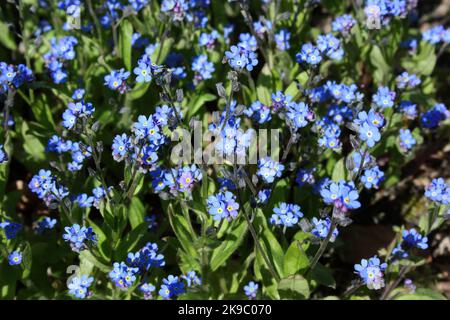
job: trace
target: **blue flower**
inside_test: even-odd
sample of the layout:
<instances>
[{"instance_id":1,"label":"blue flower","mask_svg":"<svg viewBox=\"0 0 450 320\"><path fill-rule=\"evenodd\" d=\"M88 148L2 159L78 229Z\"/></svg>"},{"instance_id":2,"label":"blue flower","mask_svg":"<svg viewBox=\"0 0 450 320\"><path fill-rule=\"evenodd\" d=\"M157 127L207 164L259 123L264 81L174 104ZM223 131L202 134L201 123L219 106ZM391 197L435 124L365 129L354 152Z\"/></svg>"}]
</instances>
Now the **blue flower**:
<instances>
[{"instance_id":1,"label":"blue flower","mask_svg":"<svg viewBox=\"0 0 450 320\"><path fill-rule=\"evenodd\" d=\"M311 232L314 236L320 239L325 239L327 236L329 232L331 225L331 221L328 217L325 219L317 219L315 216L311 221L313 228ZM337 228L335 228L331 236L330 241L334 242L339 233Z\"/></svg>"},{"instance_id":2,"label":"blue flower","mask_svg":"<svg viewBox=\"0 0 450 320\"><path fill-rule=\"evenodd\" d=\"M344 212L353 209L357 209L362 205L358 202L359 194L353 182L352 181L348 182L342 180L338 182L329 182L325 184L321 187L320 193L325 203L332 204L337 208Z\"/></svg>"},{"instance_id":3,"label":"blue flower","mask_svg":"<svg viewBox=\"0 0 450 320\"><path fill-rule=\"evenodd\" d=\"M153 298L153 296L152 294L155 290L156 289L154 285L150 283L144 283L139 286L139 290L144 294L144 299L148 300Z\"/></svg>"},{"instance_id":4,"label":"blue flower","mask_svg":"<svg viewBox=\"0 0 450 320\"><path fill-rule=\"evenodd\" d=\"M165 266L165 260L163 255L159 252L157 244L148 242L145 246L135 253L129 253L126 261L130 267L137 268L140 273L144 273L148 271L151 267L159 268Z\"/></svg>"},{"instance_id":5,"label":"blue flower","mask_svg":"<svg viewBox=\"0 0 450 320\"><path fill-rule=\"evenodd\" d=\"M86 275L80 275L82 276L78 276L72 277L70 279L70 283L68 283L69 295L73 296L80 299L84 299L90 295L89 288L95 279L93 277L89 277Z\"/></svg>"},{"instance_id":6,"label":"blue flower","mask_svg":"<svg viewBox=\"0 0 450 320\"><path fill-rule=\"evenodd\" d=\"M197 285L201 285L202 283L202 282L201 278L198 277L195 271L190 271L185 274L187 275L183 275L182 278L186 281L187 287L195 286Z\"/></svg>"},{"instance_id":7,"label":"blue flower","mask_svg":"<svg viewBox=\"0 0 450 320\"><path fill-rule=\"evenodd\" d=\"M376 93L373 97L373 102L379 107L383 109L393 107L396 94L394 91L390 91L388 87L380 87Z\"/></svg>"},{"instance_id":8,"label":"blue flower","mask_svg":"<svg viewBox=\"0 0 450 320\"><path fill-rule=\"evenodd\" d=\"M216 42L219 37L219 33L215 30L214 30L210 33L204 33L206 32L201 33L201 34L199 38L199 45L202 46L207 47L205 48L209 49L213 48Z\"/></svg>"},{"instance_id":9,"label":"blue flower","mask_svg":"<svg viewBox=\"0 0 450 320\"><path fill-rule=\"evenodd\" d=\"M23 227L21 224L8 220L5 221L0 223L0 228L4 230L5 234L5 235L8 240L16 238L17 234Z\"/></svg>"},{"instance_id":10,"label":"blue flower","mask_svg":"<svg viewBox=\"0 0 450 320\"><path fill-rule=\"evenodd\" d=\"M152 80L151 71L151 67L144 63L140 63L133 71L136 76L137 74L136 80L138 83L145 82L149 82Z\"/></svg>"},{"instance_id":11,"label":"blue flower","mask_svg":"<svg viewBox=\"0 0 450 320\"><path fill-rule=\"evenodd\" d=\"M212 78L212 74L215 70L214 66L212 62L208 61L208 57L205 55L200 55L195 58L194 59L192 63L192 69L195 73L194 80L194 84L197 85L200 81L210 79Z\"/></svg>"},{"instance_id":12,"label":"blue flower","mask_svg":"<svg viewBox=\"0 0 450 320\"><path fill-rule=\"evenodd\" d=\"M120 162L125 159L132 145L131 144L131 139L124 133L125 134L115 136L112 146L112 153L114 160Z\"/></svg>"},{"instance_id":13,"label":"blue flower","mask_svg":"<svg viewBox=\"0 0 450 320\"><path fill-rule=\"evenodd\" d=\"M387 263L381 263L378 257L374 256L368 260L362 259L360 264L355 264L354 268L356 272L367 286L370 290L377 290L385 286L384 277L383 271L387 268Z\"/></svg>"},{"instance_id":14,"label":"blue flower","mask_svg":"<svg viewBox=\"0 0 450 320\"><path fill-rule=\"evenodd\" d=\"M182 294L185 292L185 286L183 282L178 277L171 275L167 276L169 277L163 279L163 284L160 289L159 291L159 295L164 299L170 299Z\"/></svg>"},{"instance_id":15,"label":"blue flower","mask_svg":"<svg viewBox=\"0 0 450 320\"><path fill-rule=\"evenodd\" d=\"M76 56L75 47L78 43L78 41L75 37L71 36L66 36L68 37L63 37L58 40L55 38L50 39L51 50L43 55L46 66L49 71L54 83L58 84L63 83L67 80L67 72L64 68L64 62L68 60L73 60Z\"/></svg>"},{"instance_id":16,"label":"blue flower","mask_svg":"<svg viewBox=\"0 0 450 320\"><path fill-rule=\"evenodd\" d=\"M412 103L411 101L401 101L399 107L399 111L403 113L408 119L415 119L417 116L418 115L417 110L417 105Z\"/></svg>"},{"instance_id":17,"label":"blue flower","mask_svg":"<svg viewBox=\"0 0 450 320\"><path fill-rule=\"evenodd\" d=\"M299 169L296 176L296 181L299 187L301 187L307 184L311 184L310 185L314 184L315 180L313 175L316 170L315 168L311 169Z\"/></svg>"},{"instance_id":18,"label":"blue flower","mask_svg":"<svg viewBox=\"0 0 450 320\"><path fill-rule=\"evenodd\" d=\"M416 247L420 249L424 250L428 248L428 241L427 237L423 236L419 233L413 228L409 230L403 230L402 233L402 240L403 238L402 246L405 250L410 249Z\"/></svg>"},{"instance_id":19,"label":"blue flower","mask_svg":"<svg viewBox=\"0 0 450 320\"><path fill-rule=\"evenodd\" d=\"M396 77L397 87L400 89L411 89L419 85L420 85L421 81L415 74L411 74L411 75L407 72L405 71L400 75Z\"/></svg>"},{"instance_id":20,"label":"blue flower","mask_svg":"<svg viewBox=\"0 0 450 320\"><path fill-rule=\"evenodd\" d=\"M332 30L335 32L339 32L343 34L345 36L349 34L351 29L356 24L356 20L350 15L348 14L344 14L344 15L337 17L332 23Z\"/></svg>"},{"instance_id":21,"label":"blue flower","mask_svg":"<svg viewBox=\"0 0 450 320\"><path fill-rule=\"evenodd\" d=\"M379 185L384 178L384 173L380 170L378 166L376 166L369 169L365 170L362 176L361 177L361 181L367 189L376 188L378 188Z\"/></svg>"},{"instance_id":22,"label":"blue flower","mask_svg":"<svg viewBox=\"0 0 450 320\"><path fill-rule=\"evenodd\" d=\"M43 234L47 228L48 229L50 230L53 229L57 222L57 220L49 217L46 217L36 223L36 225L34 229L37 234Z\"/></svg>"},{"instance_id":23,"label":"blue flower","mask_svg":"<svg viewBox=\"0 0 450 320\"><path fill-rule=\"evenodd\" d=\"M271 120L271 111L269 107L264 105L258 100L254 102L248 108L244 110L244 114L249 117L261 124L265 123Z\"/></svg>"},{"instance_id":24,"label":"blue flower","mask_svg":"<svg viewBox=\"0 0 450 320\"><path fill-rule=\"evenodd\" d=\"M280 163L271 159L270 157L266 157L259 160L258 161L258 170L256 174L260 177L262 178L265 183L272 183L275 179L277 177L281 177L283 171L285 167Z\"/></svg>"},{"instance_id":25,"label":"blue flower","mask_svg":"<svg viewBox=\"0 0 450 320\"><path fill-rule=\"evenodd\" d=\"M22 253L18 251L13 251L8 257L8 261L10 266L17 265L19 265L22 261Z\"/></svg>"},{"instance_id":26,"label":"blue flower","mask_svg":"<svg viewBox=\"0 0 450 320\"><path fill-rule=\"evenodd\" d=\"M74 202L78 204L80 208L89 208L93 205L94 201L94 197L90 196L86 195L88 194L82 193L84 194L80 194L76 197Z\"/></svg>"},{"instance_id":27,"label":"blue flower","mask_svg":"<svg viewBox=\"0 0 450 320\"><path fill-rule=\"evenodd\" d=\"M408 151L414 147L414 144L415 146L417 142L416 140L409 129L400 129L399 133L400 145L403 150Z\"/></svg>"},{"instance_id":28,"label":"blue flower","mask_svg":"<svg viewBox=\"0 0 450 320\"><path fill-rule=\"evenodd\" d=\"M422 37L425 41L430 43L433 44L437 44L441 42L442 42L445 31L444 27L442 25L438 25L427 30L422 33Z\"/></svg>"},{"instance_id":29,"label":"blue flower","mask_svg":"<svg viewBox=\"0 0 450 320\"><path fill-rule=\"evenodd\" d=\"M290 42L291 33L286 29L282 29L277 33L275 35L275 40L277 48L278 49L282 51L285 51L290 49L290 45L289 40Z\"/></svg>"},{"instance_id":30,"label":"blue flower","mask_svg":"<svg viewBox=\"0 0 450 320\"><path fill-rule=\"evenodd\" d=\"M445 120L449 118L450 117L450 113L444 104L436 104L433 108L421 114L420 119L421 125L426 128L433 129L439 126L440 122Z\"/></svg>"},{"instance_id":31,"label":"blue flower","mask_svg":"<svg viewBox=\"0 0 450 320\"><path fill-rule=\"evenodd\" d=\"M231 193L232 192L227 191L223 192L223 191L215 195L209 196L207 200L207 205L208 213L212 215L214 220L218 221L224 219L230 220L236 218L238 214L239 207L239 203L236 202L236 196Z\"/></svg>"},{"instance_id":32,"label":"blue flower","mask_svg":"<svg viewBox=\"0 0 450 320\"><path fill-rule=\"evenodd\" d=\"M126 71L123 68L119 70L114 70L110 72L110 74L105 76L104 79L104 84L109 88L113 90L117 90L120 93L124 93L127 89L126 79L128 79L130 72Z\"/></svg>"},{"instance_id":33,"label":"blue flower","mask_svg":"<svg viewBox=\"0 0 450 320\"><path fill-rule=\"evenodd\" d=\"M291 102L288 107L288 111L286 114L287 118L290 120L293 125L294 128L299 129L305 127L308 123L314 119L314 114L310 109L308 105L303 102L295 103L297 102Z\"/></svg>"},{"instance_id":34,"label":"blue flower","mask_svg":"<svg viewBox=\"0 0 450 320\"><path fill-rule=\"evenodd\" d=\"M251 280L245 287L244 285L244 292L247 297L251 300L256 299L257 294L259 285Z\"/></svg>"},{"instance_id":35,"label":"blue flower","mask_svg":"<svg viewBox=\"0 0 450 320\"><path fill-rule=\"evenodd\" d=\"M303 213L301 211L301 207L295 204L289 204L283 202L273 209L274 213L269 220L270 224L277 225L282 225L286 227L291 227L298 223L299 219L303 217Z\"/></svg>"},{"instance_id":36,"label":"blue flower","mask_svg":"<svg viewBox=\"0 0 450 320\"><path fill-rule=\"evenodd\" d=\"M239 46L231 46L230 51L225 51L225 57L229 64L233 69L237 71L241 71L245 69L251 72L258 63L257 57L256 53L242 46L238 45Z\"/></svg>"},{"instance_id":37,"label":"blue flower","mask_svg":"<svg viewBox=\"0 0 450 320\"><path fill-rule=\"evenodd\" d=\"M266 204L268 201L270 197L271 193L271 189L263 189L259 191L257 195L256 200L258 204Z\"/></svg>"},{"instance_id":38,"label":"blue flower","mask_svg":"<svg viewBox=\"0 0 450 320\"><path fill-rule=\"evenodd\" d=\"M79 224L75 224L70 227L65 227L65 232L66 232L63 236L64 241L69 242L71 247L74 252L79 252L86 249L88 244L97 242L96 236L91 227L86 228L85 226L81 227Z\"/></svg>"},{"instance_id":39,"label":"blue flower","mask_svg":"<svg viewBox=\"0 0 450 320\"><path fill-rule=\"evenodd\" d=\"M311 43L307 43L303 45L300 52L296 54L296 59L298 63L306 63L314 66L315 65L319 64L322 60L322 58L320 50L312 45Z\"/></svg>"},{"instance_id":40,"label":"blue flower","mask_svg":"<svg viewBox=\"0 0 450 320\"><path fill-rule=\"evenodd\" d=\"M244 48L245 50L250 51L256 51L258 46L257 45L257 41L255 37L249 33L243 33L239 35L239 38L240 42L238 43L238 47Z\"/></svg>"},{"instance_id":41,"label":"blue flower","mask_svg":"<svg viewBox=\"0 0 450 320\"><path fill-rule=\"evenodd\" d=\"M0 144L0 164L2 164L8 161L8 156L5 150L4 151L4 147L3 144Z\"/></svg>"},{"instance_id":42,"label":"blue flower","mask_svg":"<svg viewBox=\"0 0 450 320\"><path fill-rule=\"evenodd\" d=\"M81 101L84 97L85 93L85 90L81 88L74 90L73 94L72 95L72 99L77 101Z\"/></svg>"},{"instance_id":43,"label":"blue flower","mask_svg":"<svg viewBox=\"0 0 450 320\"><path fill-rule=\"evenodd\" d=\"M133 285L136 279L136 275L139 270L139 269L135 267L130 267L128 266L123 262L120 263L116 262L113 265L113 269L109 274L110 279L114 282L117 287L124 289L129 287Z\"/></svg>"},{"instance_id":44,"label":"blue flower","mask_svg":"<svg viewBox=\"0 0 450 320\"><path fill-rule=\"evenodd\" d=\"M450 185L446 183L445 182L443 178L436 178L438 179L433 179L431 183L427 186L425 192L425 196L429 199L435 202L440 205L441 204L447 205L450 204Z\"/></svg>"},{"instance_id":45,"label":"blue flower","mask_svg":"<svg viewBox=\"0 0 450 320\"><path fill-rule=\"evenodd\" d=\"M377 127L371 125L366 122L364 123L363 123L359 130L359 136L362 141L366 141L369 147L373 147L377 141L378 142L381 138L381 135Z\"/></svg>"}]
</instances>

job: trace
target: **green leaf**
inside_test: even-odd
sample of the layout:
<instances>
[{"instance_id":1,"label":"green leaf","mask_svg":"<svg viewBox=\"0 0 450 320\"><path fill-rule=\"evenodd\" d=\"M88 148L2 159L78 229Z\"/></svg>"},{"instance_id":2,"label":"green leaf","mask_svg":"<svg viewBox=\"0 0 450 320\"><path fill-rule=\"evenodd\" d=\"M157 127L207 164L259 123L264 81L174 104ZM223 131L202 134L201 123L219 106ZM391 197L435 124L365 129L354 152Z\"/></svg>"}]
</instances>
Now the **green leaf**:
<instances>
[{"instance_id":1,"label":"green leaf","mask_svg":"<svg viewBox=\"0 0 450 320\"><path fill-rule=\"evenodd\" d=\"M174 42L174 38L166 38L164 42L163 40L162 46L158 45L151 57L151 60L155 63L159 65L163 63L165 60L171 49Z\"/></svg>"},{"instance_id":2,"label":"green leaf","mask_svg":"<svg viewBox=\"0 0 450 320\"><path fill-rule=\"evenodd\" d=\"M289 247L284 257L284 275L294 275L300 270L305 268L309 265L309 261L308 257L302 248L300 241L294 241Z\"/></svg>"},{"instance_id":3,"label":"green leaf","mask_svg":"<svg viewBox=\"0 0 450 320\"><path fill-rule=\"evenodd\" d=\"M130 204L129 213L128 211L128 216L132 229L134 229L141 224L144 223L145 215L145 208L141 201L138 197L133 197Z\"/></svg>"},{"instance_id":4,"label":"green leaf","mask_svg":"<svg viewBox=\"0 0 450 320\"><path fill-rule=\"evenodd\" d=\"M338 160L334 166L332 176L332 180L336 182L340 181L341 180L345 180L346 178L346 174L345 163L344 158L342 158Z\"/></svg>"},{"instance_id":5,"label":"green leaf","mask_svg":"<svg viewBox=\"0 0 450 320\"><path fill-rule=\"evenodd\" d=\"M146 223L143 223L138 226L129 232L125 237L126 238L122 240L118 250L119 256L120 257L121 257L125 256L128 252L132 252L137 246L142 238L146 235L148 226Z\"/></svg>"},{"instance_id":6,"label":"green leaf","mask_svg":"<svg viewBox=\"0 0 450 320\"><path fill-rule=\"evenodd\" d=\"M278 284L278 290L282 299L306 299L310 296L310 291L308 283L306 279L299 275L293 275L280 280Z\"/></svg>"},{"instance_id":7,"label":"green leaf","mask_svg":"<svg viewBox=\"0 0 450 320\"><path fill-rule=\"evenodd\" d=\"M448 300L440 293L430 289L420 288L421 289L417 289L415 293L407 294L403 294L398 296L393 299L396 300Z\"/></svg>"},{"instance_id":8,"label":"green leaf","mask_svg":"<svg viewBox=\"0 0 450 320\"><path fill-rule=\"evenodd\" d=\"M375 82L378 84L382 84L387 82L388 78L389 75L391 71L391 67L390 66L385 59L381 50L377 45L374 45L370 53L370 62L371 62L375 69L374 76Z\"/></svg>"},{"instance_id":9,"label":"green leaf","mask_svg":"<svg viewBox=\"0 0 450 320\"><path fill-rule=\"evenodd\" d=\"M423 41L419 45L418 54L411 57L412 58L407 59L402 62L402 66L410 73L427 76L431 75L435 67L437 61L437 57L435 53L435 47L431 44L427 42Z\"/></svg>"},{"instance_id":10,"label":"green leaf","mask_svg":"<svg viewBox=\"0 0 450 320\"><path fill-rule=\"evenodd\" d=\"M111 271L111 267L100 261L88 250L84 250L79 254L80 258L80 259L84 259L88 261L93 264L93 265L99 269L104 272L108 272Z\"/></svg>"},{"instance_id":11,"label":"green leaf","mask_svg":"<svg viewBox=\"0 0 450 320\"><path fill-rule=\"evenodd\" d=\"M126 20L123 20L120 25L119 46L119 54L122 59L127 70L131 71L132 57L132 41L133 27L130 21Z\"/></svg>"},{"instance_id":12,"label":"green leaf","mask_svg":"<svg viewBox=\"0 0 450 320\"><path fill-rule=\"evenodd\" d=\"M169 212L170 223L175 234L178 240L185 251L185 252L193 257L198 257L198 253L194 245L195 240L193 236L190 232L190 228L188 223L182 214L174 214L173 210L171 205L169 205L168 214Z\"/></svg>"},{"instance_id":13,"label":"green leaf","mask_svg":"<svg viewBox=\"0 0 450 320\"><path fill-rule=\"evenodd\" d=\"M12 50L16 50L17 46L12 33L10 31L7 24L5 22L1 21L0 22L0 35L1 33L0 42L1 44L8 49Z\"/></svg>"},{"instance_id":14,"label":"green leaf","mask_svg":"<svg viewBox=\"0 0 450 320\"><path fill-rule=\"evenodd\" d=\"M236 250L241 244L248 230L246 221L243 220L239 223L232 223L229 229L230 231L226 233L221 243L218 247L213 250L210 264L212 272L216 270L225 263L228 259Z\"/></svg>"},{"instance_id":15,"label":"green leaf","mask_svg":"<svg viewBox=\"0 0 450 320\"><path fill-rule=\"evenodd\" d=\"M333 277L330 269L326 267L319 263L314 267L314 268L311 273L310 280L312 280L322 285L333 288L333 290L336 286L336 283Z\"/></svg>"},{"instance_id":16,"label":"green leaf","mask_svg":"<svg viewBox=\"0 0 450 320\"><path fill-rule=\"evenodd\" d=\"M190 117L196 114L205 103L208 102L216 100L217 97L213 94L207 93L203 93L205 94L196 94L195 97L188 107L188 116Z\"/></svg>"},{"instance_id":17,"label":"green leaf","mask_svg":"<svg viewBox=\"0 0 450 320\"><path fill-rule=\"evenodd\" d=\"M24 121L22 124L21 131L23 142L23 147L26 153L31 156L32 160L36 161L43 161L45 158L45 148L38 138L36 138L36 133L31 131L28 124Z\"/></svg>"},{"instance_id":18,"label":"green leaf","mask_svg":"<svg viewBox=\"0 0 450 320\"><path fill-rule=\"evenodd\" d=\"M136 100L142 97L147 91L150 85L150 83L148 82L146 83L142 82L140 83L136 83L135 87L131 90L127 92L126 97L128 101L131 101Z\"/></svg>"}]
</instances>

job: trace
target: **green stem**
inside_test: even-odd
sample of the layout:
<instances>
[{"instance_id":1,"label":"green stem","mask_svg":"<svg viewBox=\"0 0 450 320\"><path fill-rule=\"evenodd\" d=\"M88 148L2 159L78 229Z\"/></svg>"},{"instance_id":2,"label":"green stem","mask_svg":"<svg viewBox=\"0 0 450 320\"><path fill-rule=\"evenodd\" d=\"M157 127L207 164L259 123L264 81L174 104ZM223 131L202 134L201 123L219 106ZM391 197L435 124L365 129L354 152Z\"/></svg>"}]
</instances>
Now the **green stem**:
<instances>
[{"instance_id":1,"label":"green stem","mask_svg":"<svg viewBox=\"0 0 450 320\"><path fill-rule=\"evenodd\" d=\"M306 275L313 271L316 265L324 253L326 249L334 231L337 226L337 223L334 217L334 210L339 210L335 208L333 211L333 215L332 215L330 228L326 237L321 243L319 248L312 260L312 261L306 273Z\"/></svg>"}]
</instances>

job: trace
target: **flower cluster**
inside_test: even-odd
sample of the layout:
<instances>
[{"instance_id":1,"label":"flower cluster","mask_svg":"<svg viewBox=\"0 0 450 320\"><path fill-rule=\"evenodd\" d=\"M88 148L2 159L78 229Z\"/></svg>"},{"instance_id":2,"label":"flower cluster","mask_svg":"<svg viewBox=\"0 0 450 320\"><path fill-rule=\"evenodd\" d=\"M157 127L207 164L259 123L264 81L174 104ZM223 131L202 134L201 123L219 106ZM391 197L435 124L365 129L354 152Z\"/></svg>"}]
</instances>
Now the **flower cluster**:
<instances>
[{"instance_id":1,"label":"flower cluster","mask_svg":"<svg viewBox=\"0 0 450 320\"><path fill-rule=\"evenodd\" d=\"M384 277L384 271L387 267L387 263L381 263L380 259L376 255L368 260L362 259L360 264L355 264L354 268L356 272L367 287L372 290L377 290L385 286Z\"/></svg>"},{"instance_id":2,"label":"flower cluster","mask_svg":"<svg viewBox=\"0 0 450 320\"><path fill-rule=\"evenodd\" d=\"M351 30L356 23L356 21L352 16L348 14L344 14L335 18L335 19L332 23L332 29L334 32L338 32L345 36L349 34Z\"/></svg>"},{"instance_id":3,"label":"flower cluster","mask_svg":"<svg viewBox=\"0 0 450 320\"><path fill-rule=\"evenodd\" d=\"M431 183L426 187L425 196L432 201L433 201L440 205L441 204L446 205L450 204L450 185L446 183L445 182L443 178L435 178L437 179L433 179Z\"/></svg>"},{"instance_id":4,"label":"flower cluster","mask_svg":"<svg viewBox=\"0 0 450 320\"><path fill-rule=\"evenodd\" d=\"M23 228L22 224L8 220L7 220L0 223L0 229L3 229L6 237L8 239L12 239L16 238L18 232Z\"/></svg>"},{"instance_id":5,"label":"flower cluster","mask_svg":"<svg viewBox=\"0 0 450 320\"><path fill-rule=\"evenodd\" d=\"M93 231L92 227L81 226L78 224L74 224L69 227L65 227L65 232L66 232L63 236L64 241L69 242L71 249L75 252L79 252L88 248L88 245L95 244L97 241L97 236Z\"/></svg>"},{"instance_id":6,"label":"flower cluster","mask_svg":"<svg viewBox=\"0 0 450 320\"><path fill-rule=\"evenodd\" d=\"M383 25L389 24L393 17L398 17L402 18L406 16L408 12L415 8L418 2L412 1L402 1L380 0L366 0L364 11L367 18L373 20L378 20Z\"/></svg>"},{"instance_id":7,"label":"flower cluster","mask_svg":"<svg viewBox=\"0 0 450 320\"><path fill-rule=\"evenodd\" d=\"M205 55L200 55L195 58L194 59L192 63L192 69L195 73L193 82L195 86L196 85L200 82L204 80L210 79L212 78L212 74L215 70L214 66L212 62L208 61L208 57Z\"/></svg>"},{"instance_id":8,"label":"flower cluster","mask_svg":"<svg viewBox=\"0 0 450 320\"><path fill-rule=\"evenodd\" d=\"M438 25L427 30L422 33L422 37L425 41L430 43L434 45L438 44L443 43L447 44L450 43L450 28L445 29L442 25Z\"/></svg>"},{"instance_id":9,"label":"flower cluster","mask_svg":"<svg viewBox=\"0 0 450 320\"><path fill-rule=\"evenodd\" d=\"M60 155L66 153L70 154L71 161L67 163L67 169L72 172L81 170L84 160L92 156L92 147L88 146L81 142L74 142L70 140L65 140L56 135L54 135L49 139L46 150L50 152L55 152Z\"/></svg>"},{"instance_id":10,"label":"flower cluster","mask_svg":"<svg viewBox=\"0 0 450 320\"><path fill-rule=\"evenodd\" d=\"M257 54L252 50L250 50L251 46L239 44L231 46L230 51L225 51L225 59L233 69L239 72L243 70L252 71L254 67L258 64Z\"/></svg>"},{"instance_id":11,"label":"flower cluster","mask_svg":"<svg viewBox=\"0 0 450 320\"><path fill-rule=\"evenodd\" d=\"M409 73L405 71L396 78L397 88L402 89L411 89L416 87L421 84L421 80L414 74L409 74Z\"/></svg>"},{"instance_id":12,"label":"flower cluster","mask_svg":"<svg viewBox=\"0 0 450 320\"><path fill-rule=\"evenodd\" d=\"M258 170L256 174L266 183L273 183L276 177L280 178L282 174L285 167L280 163L271 159L270 157L266 157L259 160L258 161Z\"/></svg>"},{"instance_id":13,"label":"flower cluster","mask_svg":"<svg viewBox=\"0 0 450 320\"><path fill-rule=\"evenodd\" d=\"M392 253L393 257L398 258L407 258L409 255L409 251L415 248L419 249L424 250L428 248L428 238L422 235L413 228L409 230L402 230L402 241L393 249Z\"/></svg>"},{"instance_id":14,"label":"flower cluster","mask_svg":"<svg viewBox=\"0 0 450 320\"><path fill-rule=\"evenodd\" d=\"M75 59L76 56L75 47L78 43L78 39L72 36L69 36L58 39L52 38L50 42L51 47L49 52L43 55L45 62L46 66L49 71L51 76L54 83L59 84L63 83L67 81L68 73L67 68L66 70L65 62Z\"/></svg>"},{"instance_id":15,"label":"flower cluster","mask_svg":"<svg viewBox=\"0 0 450 320\"><path fill-rule=\"evenodd\" d=\"M236 202L236 197L232 192L227 191L225 192L221 192L215 195L209 196L207 200L207 205L208 213L212 216L214 220L218 221L224 219L230 220L236 218L238 214L239 207L239 203Z\"/></svg>"},{"instance_id":16,"label":"flower cluster","mask_svg":"<svg viewBox=\"0 0 450 320\"><path fill-rule=\"evenodd\" d=\"M53 202L59 202L63 199L69 195L68 189L58 183L55 176L48 170L40 169L38 174L33 176L33 177L29 183L28 186L33 193L37 194L38 197L46 202L47 206L48 205Z\"/></svg>"},{"instance_id":17,"label":"flower cluster","mask_svg":"<svg viewBox=\"0 0 450 320\"><path fill-rule=\"evenodd\" d=\"M35 223L34 229L37 234L43 234L47 229L50 230L54 228L57 222L57 220L49 217L46 217L42 219Z\"/></svg>"},{"instance_id":18,"label":"flower cluster","mask_svg":"<svg viewBox=\"0 0 450 320\"><path fill-rule=\"evenodd\" d=\"M202 173L198 167L194 164L190 166L181 167L178 169L174 168L170 169L165 169L157 168L149 173L153 178L152 185L156 193L158 193L168 189L171 194L176 195L180 192L185 193L190 192L194 188L195 184L202 180Z\"/></svg>"},{"instance_id":19,"label":"flower cluster","mask_svg":"<svg viewBox=\"0 0 450 320\"><path fill-rule=\"evenodd\" d=\"M284 202L273 208L273 212L274 212L269 220L270 224L275 225L282 225L285 227L291 227L295 225L299 222L299 219L303 217L303 213L301 211L301 207L295 204L289 204Z\"/></svg>"},{"instance_id":20,"label":"flower cluster","mask_svg":"<svg viewBox=\"0 0 450 320\"><path fill-rule=\"evenodd\" d=\"M381 137L380 129L384 126L384 119L382 115L378 113L371 109L368 113L364 111L359 112L357 119L354 120L354 124L359 127L358 133L361 140L366 142L368 147L373 147L376 142L380 141Z\"/></svg>"},{"instance_id":21,"label":"flower cluster","mask_svg":"<svg viewBox=\"0 0 450 320\"><path fill-rule=\"evenodd\" d=\"M22 64L17 65L17 66L5 63L6 62L0 62L0 95L6 93L10 87L18 88L26 82L30 82L34 79L32 71Z\"/></svg>"},{"instance_id":22,"label":"flower cluster","mask_svg":"<svg viewBox=\"0 0 450 320\"><path fill-rule=\"evenodd\" d=\"M347 182L343 180L337 182L331 182L326 184L321 188L320 193L323 199L326 204L333 204L335 207L343 212L350 210L359 208L361 205L358 200L359 194L357 190L353 181Z\"/></svg>"},{"instance_id":23,"label":"flower cluster","mask_svg":"<svg viewBox=\"0 0 450 320\"><path fill-rule=\"evenodd\" d=\"M330 231L331 225L331 221L328 217L324 219L317 219L315 216L311 221L313 227L310 233L319 239L325 239L329 233ZM330 238L330 242L334 242L337 237L339 233L339 232L337 228L335 228L332 233Z\"/></svg>"},{"instance_id":24,"label":"flower cluster","mask_svg":"<svg viewBox=\"0 0 450 320\"><path fill-rule=\"evenodd\" d=\"M94 278L86 275L81 275L79 276L75 276L70 278L70 282L68 283L69 295L70 295L76 298L83 299L90 296L91 292L89 291L89 287L90 287L94 280Z\"/></svg>"},{"instance_id":25,"label":"flower cluster","mask_svg":"<svg viewBox=\"0 0 450 320\"><path fill-rule=\"evenodd\" d=\"M157 244L153 243L148 243L135 253L129 253L126 261L127 265L133 268L138 268L140 273L144 273L152 267L163 267L165 264L164 256L158 252L158 248Z\"/></svg>"},{"instance_id":26,"label":"flower cluster","mask_svg":"<svg viewBox=\"0 0 450 320\"><path fill-rule=\"evenodd\" d=\"M156 113L149 116L140 115L137 122L134 123L132 129L133 135L129 136L124 133L115 137L112 146L112 153L114 160L120 162L124 160L131 162L139 166L143 170L147 170L153 167L158 160L157 150L166 142L166 137L163 132L163 127L167 125L169 120L175 117L173 109L165 105L156 109Z\"/></svg>"},{"instance_id":27,"label":"flower cluster","mask_svg":"<svg viewBox=\"0 0 450 320\"><path fill-rule=\"evenodd\" d=\"M115 262L113 265L113 270L109 274L110 279L113 281L116 286L122 289L125 289L133 285L136 280L136 275L140 269L136 267L130 267L124 262Z\"/></svg>"},{"instance_id":28,"label":"flower cluster","mask_svg":"<svg viewBox=\"0 0 450 320\"><path fill-rule=\"evenodd\" d=\"M438 127L441 122L449 118L450 118L450 112L446 107L444 104L440 103L435 105L431 109L421 114L420 119L421 124L424 128L433 129Z\"/></svg>"},{"instance_id":29,"label":"flower cluster","mask_svg":"<svg viewBox=\"0 0 450 320\"><path fill-rule=\"evenodd\" d=\"M365 188L370 189L374 188L378 188L381 182L383 181L384 177L384 172L380 170L378 166L376 166L365 170L362 176L361 177L361 181L364 185Z\"/></svg>"},{"instance_id":30,"label":"flower cluster","mask_svg":"<svg viewBox=\"0 0 450 320\"><path fill-rule=\"evenodd\" d=\"M416 140L409 129L400 129L399 134L400 143L400 147L405 151L409 151L410 150L415 146L417 142Z\"/></svg>"},{"instance_id":31,"label":"flower cluster","mask_svg":"<svg viewBox=\"0 0 450 320\"><path fill-rule=\"evenodd\" d=\"M372 102L378 107L382 109L389 108L393 107L396 95L397 94L393 91L389 91L391 90L387 87L379 87L377 91L373 96Z\"/></svg>"},{"instance_id":32,"label":"flower cluster","mask_svg":"<svg viewBox=\"0 0 450 320\"><path fill-rule=\"evenodd\" d=\"M342 48L340 40L331 34L327 34L323 35L319 35L316 42L316 46L310 43L303 44L300 52L296 54L296 59L298 63L305 63L313 66L317 65L326 57L327 57L333 60L341 60L344 54L343 48Z\"/></svg>"},{"instance_id":33,"label":"flower cluster","mask_svg":"<svg viewBox=\"0 0 450 320\"><path fill-rule=\"evenodd\" d=\"M130 72L126 71L123 68L119 70L112 70L109 74L104 77L104 83L108 88L112 90L117 91L122 94L126 92L128 89L126 81L130 75ZM149 82L152 79L150 78Z\"/></svg>"}]
</instances>

